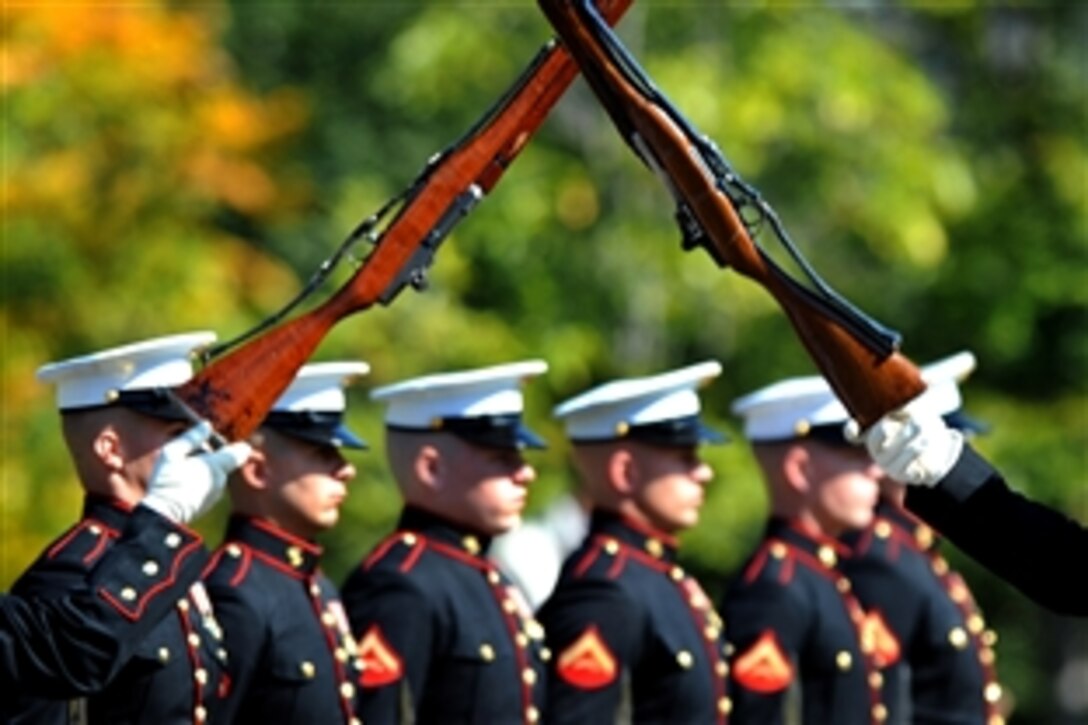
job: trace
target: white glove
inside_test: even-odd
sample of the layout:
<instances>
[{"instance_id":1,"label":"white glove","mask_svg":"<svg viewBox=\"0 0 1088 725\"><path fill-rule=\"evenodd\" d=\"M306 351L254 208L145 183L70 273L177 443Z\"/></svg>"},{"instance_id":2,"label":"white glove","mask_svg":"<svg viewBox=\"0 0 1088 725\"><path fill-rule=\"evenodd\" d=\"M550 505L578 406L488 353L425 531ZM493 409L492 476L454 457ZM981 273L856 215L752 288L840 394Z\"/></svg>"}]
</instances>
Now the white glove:
<instances>
[{"instance_id":1,"label":"white glove","mask_svg":"<svg viewBox=\"0 0 1088 725\"><path fill-rule=\"evenodd\" d=\"M934 412L908 405L903 408L886 415L863 434L864 442L874 462L889 476L900 483L932 487L946 476L961 455L964 439L960 431L949 428L941 417Z\"/></svg>"},{"instance_id":2,"label":"white glove","mask_svg":"<svg viewBox=\"0 0 1088 725\"><path fill-rule=\"evenodd\" d=\"M201 450L213 432L210 422L203 421L163 446L149 481L147 494L140 503L177 522L186 524L209 510L222 494L228 476L248 459L252 449L249 444L242 442L232 443L214 451Z\"/></svg>"}]
</instances>

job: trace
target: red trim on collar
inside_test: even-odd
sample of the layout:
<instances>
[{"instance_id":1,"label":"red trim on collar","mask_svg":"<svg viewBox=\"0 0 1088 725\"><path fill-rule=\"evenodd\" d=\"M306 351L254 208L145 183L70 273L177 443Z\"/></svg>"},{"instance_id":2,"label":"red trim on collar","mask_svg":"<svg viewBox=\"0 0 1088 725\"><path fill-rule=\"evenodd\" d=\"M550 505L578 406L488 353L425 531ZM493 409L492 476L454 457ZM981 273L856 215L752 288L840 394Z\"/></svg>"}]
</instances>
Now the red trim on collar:
<instances>
[{"instance_id":1,"label":"red trim on collar","mask_svg":"<svg viewBox=\"0 0 1088 725\"><path fill-rule=\"evenodd\" d=\"M299 537L271 522L267 520L253 517L246 517L249 523L271 535L298 546L314 556L320 557L323 552L323 548L315 543Z\"/></svg>"},{"instance_id":2,"label":"red trim on collar","mask_svg":"<svg viewBox=\"0 0 1088 725\"><path fill-rule=\"evenodd\" d=\"M661 540L662 543L674 549L678 548L679 545L678 540L675 536L665 533L647 524L636 521L626 516L621 515L619 517L623 524L645 535Z\"/></svg>"},{"instance_id":3,"label":"red trim on collar","mask_svg":"<svg viewBox=\"0 0 1088 725\"><path fill-rule=\"evenodd\" d=\"M851 552L850 548L842 542L836 539L819 532L812 531L798 519L790 519L787 523L788 527L809 540L821 546L829 546L835 551L836 555L848 557Z\"/></svg>"}]
</instances>

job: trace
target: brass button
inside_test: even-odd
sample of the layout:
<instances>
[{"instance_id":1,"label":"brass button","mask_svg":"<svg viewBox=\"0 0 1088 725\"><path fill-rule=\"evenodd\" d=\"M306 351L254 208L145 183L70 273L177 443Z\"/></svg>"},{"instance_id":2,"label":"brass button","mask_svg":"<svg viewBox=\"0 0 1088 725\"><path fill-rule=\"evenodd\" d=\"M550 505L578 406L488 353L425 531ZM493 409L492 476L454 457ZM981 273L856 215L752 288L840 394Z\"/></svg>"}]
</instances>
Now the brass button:
<instances>
[{"instance_id":1,"label":"brass button","mask_svg":"<svg viewBox=\"0 0 1088 725\"><path fill-rule=\"evenodd\" d=\"M715 665L715 671L717 675L723 677L728 676L729 668L728 664L724 661L719 660Z\"/></svg>"},{"instance_id":2,"label":"brass button","mask_svg":"<svg viewBox=\"0 0 1088 725\"><path fill-rule=\"evenodd\" d=\"M886 706L881 703L876 703L872 709L872 713L874 720L881 722L885 721L888 715Z\"/></svg>"},{"instance_id":3,"label":"brass button","mask_svg":"<svg viewBox=\"0 0 1088 725\"><path fill-rule=\"evenodd\" d=\"M951 645L955 648L961 650L966 648L968 644L969 638L965 630L960 627L955 627L948 633L948 639Z\"/></svg>"},{"instance_id":4,"label":"brass button","mask_svg":"<svg viewBox=\"0 0 1088 725\"><path fill-rule=\"evenodd\" d=\"M694 663L693 655L688 650L681 650L676 655L677 664L683 669L690 669Z\"/></svg>"},{"instance_id":5,"label":"brass button","mask_svg":"<svg viewBox=\"0 0 1088 725\"><path fill-rule=\"evenodd\" d=\"M537 708L533 706L529 706L525 712L526 720L531 723L535 723L539 721L540 716L539 712Z\"/></svg>"},{"instance_id":6,"label":"brass button","mask_svg":"<svg viewBox=\"0 0 1088 725\"><path fill-rule=\"evenodd\" d=\"M124 600L130 602L136 600L138 595L137 591L131 586L125 586L120 592L120 597Z\"/></svg>"},{"instance_id":7,"label":"brass button","mask_svg":"<svg viewBox=\"0 0 1088 725\"><path fill-rule=\"evenodd\" d=\"M852 656L850 652L844 650L837 653L835 660L837 667L842 671L848 671L852 665Z\"/></svg>"},{"instance_id":8,"label":"brass button","mask_svg":"<svg viewBox=\"0 0 1088 725\"><path fill-rule=\"evenodd\" d=\"M684 579L684 572L682 568L678 566L675 566L670 569L669 574L671 579L678 582Z\"/></svg>"},{"instance_id":9,"label":"brass button","mask_svg":"<svg viewBox=\"0 0 1088 725\"><path fill-rule=\"evenodd\" d=\"M479 653L482 659L486 662L490 662L494 660L496 656L494 649L489 643L480 644Z\"/></svg>"},{"instance_id":10,"label":"brass button","mask_svg":"<svg viewBox=\"0 0 1088 725\"><path fill-rule=\"evenodd\" d=\"M933 531L928 526L920 525L915 531L915 539L921 549L928 549L932 546L934 537Z\"/></svg>"},{"instance_id":11,"label":"brass button","mask_svg":"<svg viewBox=\"0 0 1088 725\"><path fill-rule=\"evenodd\" d=\"M190 633L187 637L187 641L190 646L195 649L199 647L201 642L199 635L195 633Z\"/></svg>"},{"instance_id":12,"label":"brass button","mask_svg":"<svg viewBox=\"0 0 1088 725\"><path fill-rule=\"evenodd\" d=\"M614 555L618 552L619 548L618 542L612 539L608 539L604 544L603 548L607 554Z\"/></svg>"},{"instance_id":13,"label":"brass button","mask_svg":"<svg viewBox=\"0 0 1088 725\"><path fill-rule=\"evenodd\" d=\"M997 703L1001 699L1003 692L1001 685L995 682L989 682L984 689L984 697L986 701L991 704Z\"/></svg>"},{"instance_id":14,"label":"brass button","mask_svg":"<svg viewBox=\"0 0 1088 725\"><path fill-rule=\"evenodd\" d=\"M998 642L998 635L993 629L986 629L981 635L981 640L984 645L988 647L992 647Z\"/></svg>"},{"instance_id":15,"label":"brass button","mask_svg":"<svg viewBox=\"0 0 1088 725\"><path fill-rule=\"evenodd\" d=\"M529 639L527 635L522 632L518 632L515 636L515 641L518 647L523 649L527 647L529 643Z\"/></svg>"},{"instance_id":16,"label":"brass button","mask_svg":"<svg viewBox=\"0 0 1088 725\"><path fill-rule=\"evenodd\" d=\"M771 556L776 559L784 559L787 553L787 548L784 543L776 541L771 544L770 551Z\"/></svg>"},{"instance_id":17,"label":"brass button","mask_svg":"<svg viewBox=\"0 0 1088 725\"><path fill-rule=\"evenodd\" d=\"M321 594L320 586L316 583L311 583L309 590L311 597L315 598L319 598Z\"/></svg>"},{"instance_id":18,"label":"brass button","mask_svg":"<svg viewBox=\"0 0 1088 725\"><path fill-rule=\"evenodd\" d=\"M979 649L978 657L981 664L986 665L992 665L995 660L995 654L993 649L986 647Z\"/></svg>"},{"instance_id":19,"label":"brass button","mask_svg":"<svg viewBox=\"0 0 1088 725\"><path fill-rule=\"evenodd\" d=\"M168 648L164 646L158 648L157 655L160 662L164 664L168 663L170 659L170 652Z\"/></svg>"},{"instance_id":20,"label":"brass button","mask_svg":"<svg viewBox=\"0 0 1088 725\"><path fill-rule=\"evenodd\" d=\"M522 673L522 680L526 685L531 686L535 684L537 680L537 675L535 671L530 668L525 668Z\"/></svg>"},{"instance_id":21,"label":"brass button","mask_svg":"<svg viewBox=\"0 0 1088 725\"><path fill-rule=\"evenodd\" d=\"M501 577L498 571L494 570L490 570L487 574L487 579L490 584L494 585L498 585L501 581Z\"/></svg>"},{"instance_id":22,"label":"brass button","mask_svg":"<svg viewBox=\"0 0 1088 725\"><path fill-rule=\"evenodd\" d=\"M511 599L507 598L502 600L502 608L506 613L511 614L517 611L517 604Z\"/></svg>"},{"instance_id":23,"label":"brass button","mask_svg":"<svg viewBox=\"0 0 1088 725\"><path fill-rule=\"evenodd\" d=\"M324 611L321 615L320 619L322 623L327 627L334 627L336 624L336 617L332 613L328 611Z\"/></svg>"},{"instance_id":24,"label":"brass button","mask_svg":"<svg viewBox=\"0 0 1088 725\"><path fill-rule=\"evenodd\" d=\"M414 533L407 532L402 535L401 539L404 544L410 547L414 546L417 542L417 537Z\"/></svg>"},{"instance_id":25,"label":"brass button","mask_svg":"<svg viewBox=\"0 0 1088 725\"><path fill-rule=\"evenodd\" d=\"M205 722L207 717L207 709L203 706L199 705L194 708L194 720L197 722Z\"/></svg>"},{"instance_id":26,"label":"brass button","mask_svg":"<svg viewBox=\"0 0 1088 725\"><path fill-rule=\"evenodd\" d=\"M340 686L340 693L344 700L351 700L355 695L355 688L353 684L349 682L343 682Z\"/></svg>"},{"instance_id":27,"label":"brass button","mask_svg":"<svg viewBox=\"0 0 1088 725\"><path fill-rule=\"evenodd\" d=\"M851 591L851 583L848 578L843 577L836 580L836 587L839 592L845 594Z\"/></svg>"},{"instance_id":28,"label":"brass button","mask_svg":"<svg viewBox=\"0 0 1088 725\"><path fill-rule=\"evenodd\" d=\"M462 537L462 544L465 550L471 554L474 555L478 554L481 550L481 546L478 539L474 536L469 535Z\"/></svg>"},{"instance_id":29,"label":"brass button","mask_svg":"<svg viewBox=\"0 0 1088 725\"><path fill-rule=\"evenodd\" d=\"M97 525L92 524L88 528L89 532L96 536L102 534L102 528Z\"/></svg>"},{"instance_id":30,"label":"brass button","mask_svg":"<svg viewBox=\"0 0 1088 725\"><path fill-rule=\"evenodd\" d=\"M183 612L187 612L190 607L188 600L184 599L180 599L177 603L178 609Z\"/></svg>"},{"instance_id":31,"label":"brass button","mask_svg":"<svg viewBox=\"0 0 1088 725\"><path fill-rule=\"evenodd\" d=\"M315 677L316 673L316 667L314 663L310 661L303 661L299 663L300 674L307 679L311 679Z\"/></svg>"},{"instance_id":32,"label":"brass button","mask_svg":"<svg viewBox=\"0 0 1088 725\"><path fill-rule=\"evenodd\" d=\"M334 656L337 661L341 663L346 663L349 658L349 653L345 648L341 647L337 647L334 652Z\"/></svg>"},{"instance_id":33,"label":"brass button","mask_svg":"<svg viewBox=\"0 0 1088 725\"><path fill-rule=\"evenodd\" d=\"M543 627L537 620L533 619L526 622L525 625L525 630L529 637L534 640L543 640L545 636L545 632Z\"/></svg>"},{"instance_id":34,"label":"brass button","mask_svg":"<svg viewBox=\"0 0 1088 725\"><path fill-rule=\"evenodd\" d=\"M227 545L226 549L227 555L233 558L239 558L242 554L242 549L238 544L232 543Z\"/></svg>"},{"instance_id":35,"label":"brass button","mask_svg":"<svg viewBox=\"0 0 1088 725\"><path fill-rule=\"evenodd\" d=\"M732 709L732 700L728 697L721 697L718 701L717 705L719 713L723 715L726 715L730 713Z\"/></svg>"},{"instance_id":36,"label":"brass button","mask_svg":"<svg viewBox=\"0 0 1088 725\"><path fill-rule=\"evenodd\" d=\"M832 547L824 545L819 547L817 554L818 558L825 566L830 568L835 566L837 563L837 555Z\"/></svg>"},{"instance_id":37,"label":"brass button","mask_svg":"<svg viewBox=\"0 0 1088 725\"><path fill-rule=\"evenodd\" d=\"M932 561L932 569L938 576L942 576L948 572L949 566L946 560L939 556Z\"/></svg>"},{"instance_id":38,"label":"brass button","mask_svg":"<svg viewBox=\"0 0 1088 725\"><path fill-rule=\"evenodd\" d=\"M181 536L175 532L169 532L164 539L164 543L168 548L175 549L181 544Z\"/></svg>"},{"instance_id":39,"label":"brass button","mask_svg":"<svg viewBox=\"0 0 1088 725\"><path fill-rule=\"evenodd\" d=\"M550 649L546 647L542 647L539 655L542 662L547 662L551 660L552 654Z\"/></svg>"},{"instance_id":40,"label":"brass button","mask_svg":"<svg viewBox=\"0 0 1088 725\"><path fill-rule=\"evenodd\" d=\"M194 680L202 686L207 684L209 676L207 670L203 668L199 668L194 671Z\"/></svg>"},{"instance_id":41,"label":"brass button","mask_svg":"<svg viewBox=\"0 0 1088 725\"><path fill-rule=\"evenodd\" d=\"M656 558L660 558L663 556L664 550L663 544L657 538L650 538L645 541L644 546L647 552Z\"/></svg>"},{"instance_id":42,"label":"brass button","mask_svg":"<svg viewBox=\"0 0 1088 725\"><path fill-rule=\"evenodd\" d=\"M869 677L869 684L872 689L877 690L882 688L883 684L883 677L881 673L877 671L873 671Z\"/></svg>"},{"instance_id":43,"label":"brass button","mask_svg":"<svg viewBox=\"0 0 1088 725\"><path fill-rule=\"evenodd\" d=\"M293 545L286 548L285 555L289 564L294 568L299 568L304 564L305 560L304 555L301 548L295 545Z\"/></svg>"},{"instance_id":44,"label":"brass button","mask_svg":"<svg viewBox=\"0 0 1088 725\"><path fill-rule=\"evenodd\" d=\"M874 526L874 533L878 538L887 539L891 534L892 529L890 524L887 520L879 519Z\"/></svg>"},{"instance_id":45,"label":"brass button","mask_svg":"<svg viewBox=\"0 0 1088 725\"><path fill-rule=\"evenodd\" d=\"M705 638L709 641L714 641L720 636L721 632L720 628L709 623L704 629L704 634Z\"/></svg>"},{"instance_id":46,"label":"brass button","mask_svg":"<svg viewBox=\"0 0 1088 725\"><path fill-rule=\"evenodd\" d=\"M969 616L966 623L968 631L974 634L978 634L982 632L985 627L984 619L977 613Z\"/></svg>"}]
</instances>

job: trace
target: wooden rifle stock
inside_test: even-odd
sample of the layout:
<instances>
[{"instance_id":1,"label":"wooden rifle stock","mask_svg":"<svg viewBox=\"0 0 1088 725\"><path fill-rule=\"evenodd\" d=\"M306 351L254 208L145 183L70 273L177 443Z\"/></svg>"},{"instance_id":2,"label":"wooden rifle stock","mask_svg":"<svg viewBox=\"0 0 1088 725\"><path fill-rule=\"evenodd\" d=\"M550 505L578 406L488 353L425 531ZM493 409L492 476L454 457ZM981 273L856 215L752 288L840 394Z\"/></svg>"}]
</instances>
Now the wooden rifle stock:
<instances>
[{"instance_id":1,"label":"wooden rifle stock","mask_svg":"<svg viewBox=\"0 0 1088 725\"><path fill-rule=\"evenodd\" d=\"M925 388L918 367L895 349L881 350L867 344L816 294L793 279L762 251L754 241L730 198L686 128L658 101L631 81L629 68L622 68L600 37L606 33L613 48L622 46L609 29L587 25L594 10L579 0L539 0L539 4L627 143L665 182L681 207L680 218L697 224L698 243L706 245L716 261L759 283L773 296L787 316L808 353L846 407L864 429L920 394Z\"/></svg>"},{"instance_id":2,"label":"wooden rifle stock","mask_svg":"<svg viewBox=\"0 0 1088 725\"><path fill-rule=\"evenodd\" d=\"M268 331L207 365L192 380L172 391L196 413L212 422L218 432L231 441L243 438L255 430L330 329L341 319L380 302L388 303L406 284L416 284L442 238L495 185L577 74L577 66L555 40L545 46L515 84L463 139L429 163L410 196L358 270L334 295L317 307ZM632 0L598 0L603 15L613 24L626 11Z\"/></svg>"}]
</instances>

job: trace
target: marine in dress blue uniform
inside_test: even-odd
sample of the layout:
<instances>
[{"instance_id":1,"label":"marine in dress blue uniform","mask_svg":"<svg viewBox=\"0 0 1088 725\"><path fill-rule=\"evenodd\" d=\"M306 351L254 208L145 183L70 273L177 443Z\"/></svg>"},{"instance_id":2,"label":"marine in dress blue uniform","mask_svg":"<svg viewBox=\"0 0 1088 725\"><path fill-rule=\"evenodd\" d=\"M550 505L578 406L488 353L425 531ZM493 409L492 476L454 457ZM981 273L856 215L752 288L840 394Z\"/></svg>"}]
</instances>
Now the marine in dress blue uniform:
<instances>
[{"instance_id":1,"label":"marine in dress blue uniform","mask_svg":"<svg viewBox=\"0 0 1088 725\"><path fill-rule=\"evenodd\" d=\"M649 723L725 723L730 710L723 622L698 582L678 565L676 534L694 524L712 471L695 453L699 443L722 441L724 437L702 424L697 388L721 373L720 364L710 361L654 376L614 381L588 391L557 406L555 414L564 421L583 489L594 503L588 534L581 547L566 560L557 587L539 613L553 657L549 662L546 723L600 723L622 721Z\"/></svg>"},{"instance_id":2,"label":"marine in dress blue uniform","mask_svg":"<svg viewBox=\"0 0 1088 725\"><path fill-rule=\"evenodd\" d=\"M543 633L520 593L486 556L491 537L517 525L533 472L521 455L522 448L544 445L522 422L522 381L547 369L543 361L529 361L480 369L426 376L374 390L371 397L387 404L385 419L389 462L406 504L395 531L379 544L349 576L341 591L364 664L358 713L365 723L534 723L540 719L543 696Z\"/></svg>"},{"instance_id":3,"label":"marine in dress blue uniform","mask_svg":"<svg viewBox=\"0 0 1088 725\"><path fill-rule=\"evenodd\" d=\"M11 592L20 597L56 598L80 587L98 563L107 561L115 544L127 526L137 525L134 499L142 495L147 484L136 456L152 454L174 435L192 424L164 389L185 383L192 375L190 354L215 339L212 333L191 333L150 340L44 366L38 373L39 380L55 384L67 442L87 494L81 520L57 538L33 566L18 579ZM168 531L159 545L170 554L149 556L126 571L113 570L118 589L104 594L124 617L145 617L151 600L170 596L173 613L160 620L123 665L102 686L76 699L13 697L5 697L6 723L62 723L66 722L170 724L206 722L218 699L216 693L227 654L222 645L222 633L201 583L194 583L183 596L177 593L178 565L206 564L207 554L198 535L190 531ZM130 500L109 496L106 474L125 479L123 490ZM102 445L109 455L97 458Z\"/></svg>"},{"instance_id":4,"label":"marine in dress blue uniform","mask_svg":"<svg viewBox=\"0 0 1088 725\"><path fill-rule=\"evenodd\" d=\"M871 520L880 472L854 447L844 444L841 421L831 436L823 422L836 402L821 377L784 380L735 401L733 411L744 418L746 432L769 489L772 514L760 542L726 592L722 609L727 624L734 705L733 722L765 724L795 722L811 725L820 724L882 723L888 715L882 699L882 679L872 657L871 643L861 637L865 614L839 564L849 550L835 538L847 529L865 527Z\"/></svg>"},{"instance_id":5,"label":"marine in dress blue uniform","mask_svg":"<svg viewBox=\"0 0 1088 725\"><path fill-rule=\"evenodd\" d=\"M874 654L884 680L884 698L889 710L889 722L926 724L965 723L999 725L1005 721L1000 707L1003 691L996 678L994 646L997 636L987 625L965 581L938 551L939 539L932 529L903 508L903 488L892 480L884 479L874 522L867 529L846 535L843 540L851 545L851 555L842 562L861 604L866 608L866 631L874 643ZM975 369L974 357L969 353L961 353L921 369L927 387L924 398L956 429L973 432L982 427L961 412L962 400L957 383Z\"/></svg>"},{"instance_id":6,"label":"marine in dress blue uniform","mask_svg":"<svg viewBox=\"0 0 1088 725\"><path fill-rule=\"evenodd\" d=\"M305 365L275 404L253 438L254 454L231 481L233 515L205 582L232 654L218 718L229 723L323 723L359 723L354 714L357 683L362 668L337 589L319 567L322 550L314 538L337 523L339 505L356 470L341 456L340 449L364 449L366 444L343 423L346 401L343 387L370 369L362 362L328 362Z\"/></svg>"},{"instance_id":7,"label":"marine in dress blue uniform","mask_svg":"<svg viewBox=\"0 0 1088 725\"><path fill-rule=\"evenodd\" d=\"M203 557L198 555L200 539L192 531L144 507L136 507L113 547L88 572L84 582L58 595L22 597L14 595L0 596L0 670L6 694L17 692L45 697L77 697L95 692L107 685L153 628L174 610L176 603L201 574ZM146 561L154 561L173 574L160 580L132 576ZM141 605L135 609L117 604L132 596ZM24 576L37 576L34 567Z\"/></svg>"}]
</instances>

